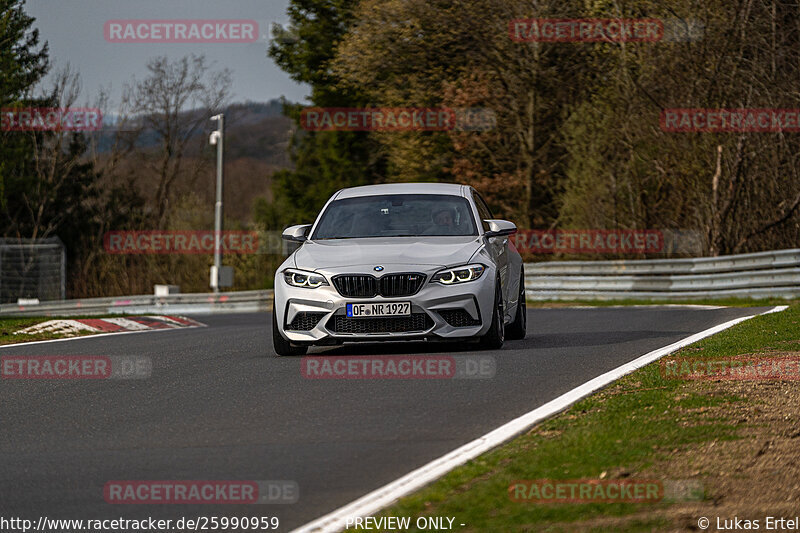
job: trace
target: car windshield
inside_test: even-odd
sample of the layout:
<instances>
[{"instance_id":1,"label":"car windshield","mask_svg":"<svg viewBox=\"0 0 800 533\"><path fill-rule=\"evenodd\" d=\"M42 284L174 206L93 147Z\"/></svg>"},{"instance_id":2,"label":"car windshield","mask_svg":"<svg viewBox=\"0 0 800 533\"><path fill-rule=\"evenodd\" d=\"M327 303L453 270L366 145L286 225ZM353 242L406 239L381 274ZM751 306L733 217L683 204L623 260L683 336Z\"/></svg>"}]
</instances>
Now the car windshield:
<instances>
[{"instance_id":1,"label":"car windshield","mask_svg":"<svg viewBox=\"0 0 800 533\"><path fill-rule=\"evenodd\" d=\"M311 240L405 236L466 236L477 235L476 227L468 201L464 197L448 195L411 194L357 197L338 200L331 203L324 212L313 235Z\"/></svg>"}]
</instances>

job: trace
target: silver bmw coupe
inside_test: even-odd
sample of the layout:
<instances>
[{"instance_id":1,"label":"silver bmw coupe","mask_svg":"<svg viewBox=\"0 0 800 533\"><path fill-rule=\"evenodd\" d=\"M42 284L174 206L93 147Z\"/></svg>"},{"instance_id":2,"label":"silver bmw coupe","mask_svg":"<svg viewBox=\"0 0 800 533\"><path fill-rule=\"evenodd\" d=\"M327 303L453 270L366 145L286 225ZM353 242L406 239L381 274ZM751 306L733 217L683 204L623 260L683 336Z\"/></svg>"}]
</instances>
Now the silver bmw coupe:
<instances>
[{"instance_id":1,"label":"silver bmw coupe","mask_svg":"<svg viewBox=\"0 0 800 533\"><path fill-rule=\"evenodd\" d=\"M309 346L361 342L409 340L476 340L482 348L501 348L505 339L523 339L526 332L524 275L521 257L508 237L518 230L513 222L494 219L487 205L478 192L469 186L432 183L408 183L365 186L340 190L330 198L313 224L292 226L283 231L283 239L302 243L276 271L273 319L273 343L277 355L305 355Z\"/></svg>"}]
</instances>

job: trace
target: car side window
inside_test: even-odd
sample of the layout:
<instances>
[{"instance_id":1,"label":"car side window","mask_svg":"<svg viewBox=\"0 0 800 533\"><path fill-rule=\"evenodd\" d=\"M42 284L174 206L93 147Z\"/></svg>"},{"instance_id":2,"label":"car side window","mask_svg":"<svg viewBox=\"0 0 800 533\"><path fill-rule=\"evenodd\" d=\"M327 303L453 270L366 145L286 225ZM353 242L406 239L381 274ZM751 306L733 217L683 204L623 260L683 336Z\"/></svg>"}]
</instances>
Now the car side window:
<instances>
[{"instance_id":1,"label":"car side window","mask_svg":"<svg viewBox=\"0 0 800 533\"><path fill-rule=\"evenodd\" d=\"M488 206L479 193L473 191L473 197L475 201L476 207L478 211L484 231L489 231L489 226L484 220L494 218Z\"/></svg>"}]
</instances>

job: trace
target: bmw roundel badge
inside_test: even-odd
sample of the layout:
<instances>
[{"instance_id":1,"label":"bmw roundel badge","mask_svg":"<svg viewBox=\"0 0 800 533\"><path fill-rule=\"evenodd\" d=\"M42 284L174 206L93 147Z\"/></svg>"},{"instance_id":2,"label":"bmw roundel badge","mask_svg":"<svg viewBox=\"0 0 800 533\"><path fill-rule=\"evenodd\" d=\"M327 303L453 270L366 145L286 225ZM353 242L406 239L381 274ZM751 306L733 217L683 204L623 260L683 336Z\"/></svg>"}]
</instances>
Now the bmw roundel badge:
<instances>
[{"instance_id":1,"label":"bmw roundel badge","mask_svg":"<svg viewBox=\"0 0 800 533\"><path fill-rule=\"evenodd\" d=\"M374 267L374 270L379 272L384 270L384 267L379 265Z\"/></svg>"}]
</instances>

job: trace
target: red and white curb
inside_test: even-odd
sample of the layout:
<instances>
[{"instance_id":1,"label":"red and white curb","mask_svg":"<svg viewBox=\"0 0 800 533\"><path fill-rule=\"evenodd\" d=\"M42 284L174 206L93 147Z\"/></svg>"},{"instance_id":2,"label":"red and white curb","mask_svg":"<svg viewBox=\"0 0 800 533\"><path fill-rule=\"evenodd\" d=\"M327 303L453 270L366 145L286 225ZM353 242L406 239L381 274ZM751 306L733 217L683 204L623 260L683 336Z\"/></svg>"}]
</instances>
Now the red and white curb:
<instances>
[{"instance_id":1,"label":"red and white curb","mask_svg":"<svg viewBox=\"0 0 800 533\"><path fill-rule=\"evenodd\" d=\"M109 333L186 328L202 327L206 325L188 318L176 316L137 316L137 317L90 319L60 319L48 321L25 328L14 333L15 335L24 334L50 333L63 334L76 334L81 332L100 333Z\"/></svg>"}]
</instances>

